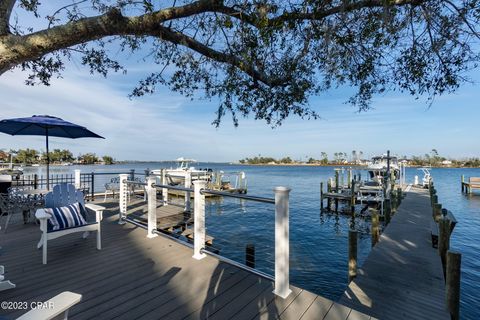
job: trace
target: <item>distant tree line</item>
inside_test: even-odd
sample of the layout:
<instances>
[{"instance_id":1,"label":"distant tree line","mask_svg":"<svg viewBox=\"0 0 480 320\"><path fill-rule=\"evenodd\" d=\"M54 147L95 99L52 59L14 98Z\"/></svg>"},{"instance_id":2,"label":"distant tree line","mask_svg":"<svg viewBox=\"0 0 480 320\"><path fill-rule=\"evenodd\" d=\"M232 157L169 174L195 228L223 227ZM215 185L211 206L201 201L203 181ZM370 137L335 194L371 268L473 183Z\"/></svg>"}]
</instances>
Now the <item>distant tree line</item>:
<instances>
[{"instance_id":1,"label":"distant tree line","mask_svg":"<svg viewBox=\"0 0 480 320\"><path fill-rule=\"evenodd\" d=\"M49 157L50 163L66 163L89 164L93 164L101 162L105 164L113 164L114 160L111 156L105 155L100 158L94 153L90 153L80 154L76 157L74 157L72 152L66 149L55 149L49 152ZM0 161L9 163L11 154L13 156L12 161L14 163L26 165L47 163L47 156L46 152L40 152L34 149L28 149L11 150L8 152L0 151Z\"/></svg>"},{"instance_id":2,"label":"distant tree line","mask_svg":"<svg viewBox=\"0 0 480 320\"><path fill-rule=\"evenodd\" d=\"M366 165L368 161L363 158L363 151L359 151L353 150L349 156L347 152L337 152L333 153L333 159L329 159L327 152L320 152L320 157L319 159L309 156L304 157L307 160L294 160L290 157L285 157L278 159L271 157L265 157L260 155L250 158L245 158L238 161L242 164L258 164L262 165L269 164L300 164L323 165ZM438 151L436 149L432 149L430 153L427 153L422 156L411 156L409 159L407 156L399 157L399 160L406 161L408 166L421 166L444 167L480 167L480 158L470 158L461 160L449 159L439 155Z\"/></svg>"}]
</instances>

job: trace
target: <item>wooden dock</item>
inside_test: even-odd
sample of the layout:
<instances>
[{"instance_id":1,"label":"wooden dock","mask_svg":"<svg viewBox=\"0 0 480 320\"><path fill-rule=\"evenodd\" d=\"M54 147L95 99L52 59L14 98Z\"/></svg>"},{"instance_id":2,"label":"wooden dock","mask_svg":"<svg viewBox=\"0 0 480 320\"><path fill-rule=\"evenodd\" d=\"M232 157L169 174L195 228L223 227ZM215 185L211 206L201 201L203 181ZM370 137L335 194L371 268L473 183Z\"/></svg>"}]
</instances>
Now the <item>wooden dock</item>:
<instances>
[{"instance_id":1,"label":"wooden dock","mask_svg":"<svg viewBox=\"0 0 480 320\"><path fill-rule=\"evenodd\" d=\"M464 177L462 174L461 182L461 186L462 192L464 192L468 194L472 193L474 189L480 190L480 177L470 177L468 181L469 182L466 182Z\"/></svg>"},{"instance_id":2,"label":"wooden dock","mask_svg":"<svg viewBox=\"0 0 480 320\"><path fill-rule=\"evenodd\" d=\"M358 271L358 276L352 281L339 301L344 305L381 319L451 319L445 305L445 288L442 267L442 263L437 250L432 248L430 223L433 219L428 190L422 189L411 189L402 203L381 236L379 242L372 250L366 261Z\"/></svg>"},{"instance_id":3,"label":"wooden dock","mask_svg":"<svg viewBox=\"0 0 480 320\"><path fill-rule=\"evenodd\" d=\"M275 319L372 319L366 315L297 287L291 286L292 292L285 300L277 297L272 293L273 285L272 281L209 256L201 260L192 259L192 249L161 236L151 239L146 238L146 230L129 223L122 225L117 224L118 212L117 203L106 203L108 210L102 223L102 251L96 250L95 235L83 240L80 234L67 235L50 242L48 251L49 263L42 266L41 251L35 248L40 236L39 226L32 223L24 225L16 218L9 227L8 233L1 233L0 263L5 266L7 278L16 284L16 288L1 292L1 301L22 302L45 301L63 291L70 291L82 294L82 300L70 310L69 319ZM27 310L0 310L0 315L15 319Z\"/></svg>"}]
</instances>

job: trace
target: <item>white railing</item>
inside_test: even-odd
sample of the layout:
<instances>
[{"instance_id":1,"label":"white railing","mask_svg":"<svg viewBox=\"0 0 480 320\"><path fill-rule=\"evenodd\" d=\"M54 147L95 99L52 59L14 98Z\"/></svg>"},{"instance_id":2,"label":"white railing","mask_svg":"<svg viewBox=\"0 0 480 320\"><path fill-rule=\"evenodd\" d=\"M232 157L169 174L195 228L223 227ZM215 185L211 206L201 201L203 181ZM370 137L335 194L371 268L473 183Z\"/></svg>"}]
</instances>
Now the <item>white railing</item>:
<instances>
[{"instance_id":1,"label":"white railing","mask_svg":"<svg viewBox=\"0 0 480 320\"><path fill-rule=\"evenodd\" d=\"M120 198L119 223L131 222L126 216L127 212L127 208L129 184L146 186L148 209L147 237L150 238L156 237L159 233L157 230L156 193L157 188L162 190L163 200L164 206L166 203L166 195L169 189L177 190L185 192L185 208L190 208L190 192L194 193L194 212L193 258L198 260L203 259L206 255L211 253L206 250L205 245L206 234L205 225L205 195L208 194L254 201L266 203L275 204L275 272L274 277L275 287L273 293L282 298L288 297L291 292L289 284L289 194L291 190L285 187L276 187L274 190L275 199L251 196L243 194L234 194L226 192L205 189L207 182L203 180L198 180L193 182L194 189L185 187L192 181L187 178L184 187L171 186L166 184L155 184L155 177L146 177L146 183L141 183L132 181L128 181L128 175L121 174L120 177Z\"/></svg>"}]
</instances>

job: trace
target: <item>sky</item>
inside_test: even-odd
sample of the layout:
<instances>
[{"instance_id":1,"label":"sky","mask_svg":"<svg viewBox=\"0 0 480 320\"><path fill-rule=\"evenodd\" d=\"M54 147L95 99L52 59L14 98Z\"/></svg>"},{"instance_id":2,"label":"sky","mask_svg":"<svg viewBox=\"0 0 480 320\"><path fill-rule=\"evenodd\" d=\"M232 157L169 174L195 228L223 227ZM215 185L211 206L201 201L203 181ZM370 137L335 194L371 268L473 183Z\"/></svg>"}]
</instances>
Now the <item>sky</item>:
<instances>
[{"instance_id":1,"label":"sky","mask_svg":"<svg viewBox=\"0 0 480 320\"><path fill-rule=\"evenodd\" d=\"M194 158L200 161L231 162L258 155L279 158L287 156L297 160L305 160L311 157L319 159L322 152L326 152L331 160L335 152L344 152L351 156L352 150L362 151L365 159L389 151L398 156L424 155L434 149L447 158L480 157L480 141L476 130L479 125L480 109L479 70L472 71L470 76L476 83L466 84L454 94L437 97L432 107L423 98L417 99L407 94L392 93L374 97L371 111L358 113L356 108L344 103L352 93L348 88L338 89L310 99L310 105L322 118L318 120L303 120L293 116L287 119L282 126L273 129L263 121L256 121L252 118L240 119L239 127L234 127L228 114L224 119L219 129L212 125L219 102L185 98L162 87L152 96L130 99L128 95L139 79L151 70L152 65L132 59L129 63L127 74L110 74L107 79L100 76L93 76L76 61L69 63L62 79L54 79L49 87L41 86L31 87L24 84L27 75L18 69L0 75L0 119L16 118L42 114L53 115L86 127L107 139L76 139L50 138L50 148L70 149L74 155L91 151L99 156L109 155L118 160L171 160L180 157ZM0 133L0 149L32 148L45 151L45 138L32 136L11 136Z\"/></svg>"},{"instance_id":2,"label":"sky","mask_svg":"<svg viewBox=\"0 0 480 320\"><path fill-rule=\"evenodd\" d=\"M216 102L185 98L164 88L152 96L130 99L126 96L136 83L130 81L134 76L113 75L107 78L89 75L88 71L73 67L68 70L61 79L55 79L50 87L40 86L33 87L24 85L25 75L19 69L0 75L1 119L31 116L35 114L53 115L84 126L106 138L106 140L50 138L50 148L70 149L76 156L80 153L93 152L99 156L110 155L119 160L171 160L182 156L196 159L200 161L229 162L259 155L277 158L289 156L293 159L304 160L310 157L320 158L321 152L327 152L331 159L335 152L346 152L349 156L353 150L362 151L365 158L388 151L400 156L423 155L435 148L442 156L455 158L480 157L480 142L475 129L479 124L480 110L477 106L480 96L478 85L467 84L455 94L437 98L431 107L422 99L416 100L409 95L391 94L374 98L371 111L358 113L355 107L343 103L347 98L345 90L339 90L311 99L311 105L323 118L318 120L303 120L294 117L287 119L282 126L273 129L264 122L241 118L239 127L235 128L227 115L218 129L210 123L215 119ZM45 150L45 138L32 136L11 136L0 133L0 149L33 148L39 150Z\"/></svg>"}]
</instances>

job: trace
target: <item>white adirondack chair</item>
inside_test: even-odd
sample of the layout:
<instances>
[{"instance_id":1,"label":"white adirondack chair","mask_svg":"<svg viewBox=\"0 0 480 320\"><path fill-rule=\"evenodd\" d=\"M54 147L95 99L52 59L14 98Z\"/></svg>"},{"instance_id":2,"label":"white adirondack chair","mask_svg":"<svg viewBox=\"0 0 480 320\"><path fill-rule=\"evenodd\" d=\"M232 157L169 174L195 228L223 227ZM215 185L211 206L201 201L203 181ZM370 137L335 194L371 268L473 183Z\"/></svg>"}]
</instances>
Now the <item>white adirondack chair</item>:
<instances>
[{"instance_id":1,"label":"white adirondack chair","mask_svg":"<svg viewBox=\"0 0 480 320\"><path fill-rule=\"evenodd\" d=\"M45 302L37 303L39 307L31 310L18 318L16 320L37 320L60 319L68 320L68 313L70 308L76 304L81 301L83 295L72 292L66 291L59 294Z\"/></svg>"},{"instance_id":2,"label":"white adirondack chair","mask_svg":"<svg viewBox=\"0 0 480 320\"><path fill-rule=\"evenodd\" d=\"M47 242L64 235L79 232L84 232L84 239L88 236L89 231L97 231L97 249L101 251L101 221L103 218L103 213L104 207L89 203L85 204L83 193L70 184L59 184L54 187L52 191L45 196L45 208L54 208L63 207L77 202L86 209L89 209L95 212L95 221L90 223L88 217L86 217L87 224L82 226L71 228L49 231L47 225L47 220L52 216L43 209L38 209L36 212L36 217L40 222L40 230L42 231L42 235L37 247L39 248L43 247L43 264L47 264Z\"/></svg>"}]
</instances>

